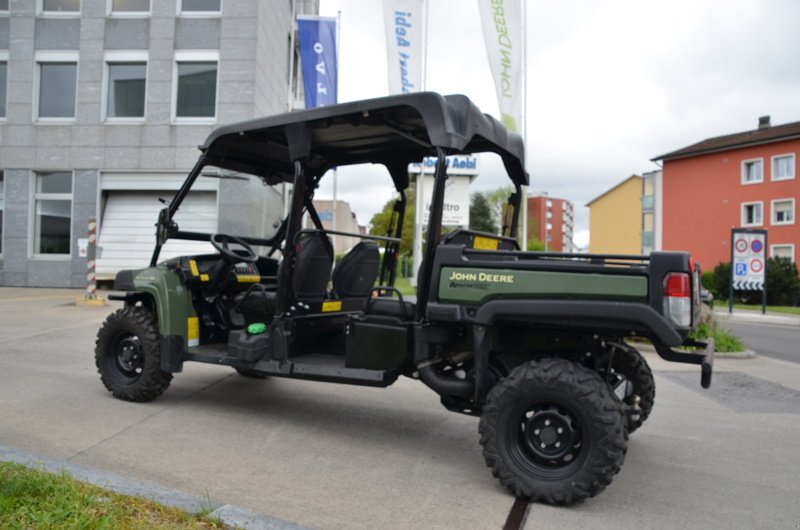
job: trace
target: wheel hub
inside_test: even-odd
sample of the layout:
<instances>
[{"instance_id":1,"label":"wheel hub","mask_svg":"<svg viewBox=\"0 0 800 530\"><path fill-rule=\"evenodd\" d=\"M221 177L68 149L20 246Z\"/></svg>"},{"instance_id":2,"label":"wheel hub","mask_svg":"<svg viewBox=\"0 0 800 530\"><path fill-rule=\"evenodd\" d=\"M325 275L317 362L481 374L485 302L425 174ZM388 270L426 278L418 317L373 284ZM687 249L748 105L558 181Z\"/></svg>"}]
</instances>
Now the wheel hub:
<instances>
[{"instance_id":1,"label":"wheel hub","mask_svg":"<svg viewBox=\"0 0 800 530\"><path fill-rule=\"evenodd\" d=\"M535 459L546 461L552 465L560 460L566 462L572 460L569 456L574 450L580 439L580 432L575 426L575 422L569 414L560 410L552 408L541 408L528 411L521 426L524 444Z\"/></svg>"},{"instance_id":2,"label":"wheel hub","mask_svg":"<svg viewBox=\"0 0 800 530\"><path fill-rule=\"evenodd\" d=\"M133 376L138 375L141 371L143 363L143 358L141 354L141 347L138 338L134 336L129 336L121 339L118 345L116 358L118 366L121 372L128 376Z\"/></svg>"}]
</instances>

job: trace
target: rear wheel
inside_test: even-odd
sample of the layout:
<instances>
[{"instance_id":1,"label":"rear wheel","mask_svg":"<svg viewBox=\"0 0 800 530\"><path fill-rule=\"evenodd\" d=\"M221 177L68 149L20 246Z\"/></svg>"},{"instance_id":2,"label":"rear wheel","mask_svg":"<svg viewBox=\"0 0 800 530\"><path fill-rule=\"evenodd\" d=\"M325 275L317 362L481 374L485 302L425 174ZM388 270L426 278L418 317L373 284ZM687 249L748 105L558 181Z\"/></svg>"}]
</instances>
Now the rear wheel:
<instances>
[{"instance_id":1,"label":"rear wheel","mask_svg":"<svg viewBox=\"0 0 800 530\"><path fill-rule=\"evenodd\" d=\"M614 354L612 365L614 371L622 375L631 384L627 388L622 399L627 406L635 406L638 401L639 413L628 418L628 432L631 433L640 427L649 416L654 405L655 393L655 382L651 369L643 356L635 349L627 345L617 345Z\"/></svg>"},{"instance_id":2,"label":"rear wheel","mask_svg":"<svg viewBox=\"0 0 800 530\"><path fill-rule=\"evenodd\" d=\"M108 390L116 397L127 401L144 402L153 400L167 389L172 379L172 374L161 370L158 326L153 312L146 308L138 306L128 306L109 315L97 336L95 352L95 361L103 383Z\"/></svg>"},{"instance_id":3,"label":"rear wheel","mask_svg":"<svg viewBox=\"0 0 800 530\"><path fill-rule=\"evenodd\" d=\"M598 494L610 483L624 461L627 433L622 407L607 385L598 374L576 363L560 359L543 359L518 366L492 389L485 404L479 427L485 460L493 473L515 496L557 505L568 505Z\"/></svg>"}]
</instances>

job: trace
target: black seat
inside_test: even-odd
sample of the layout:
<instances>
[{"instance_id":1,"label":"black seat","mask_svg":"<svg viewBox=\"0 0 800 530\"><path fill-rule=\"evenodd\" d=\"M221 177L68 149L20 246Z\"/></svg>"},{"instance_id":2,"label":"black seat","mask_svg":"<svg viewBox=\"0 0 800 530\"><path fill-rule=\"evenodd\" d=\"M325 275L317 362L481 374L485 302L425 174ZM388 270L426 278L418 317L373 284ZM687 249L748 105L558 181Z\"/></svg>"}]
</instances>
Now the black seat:
<instances>
[{"instance_id":1,"label":"black seat","mask_svg":"<svg viewBox=\"0 0 800 530\"><path fill-rule=\"evenodd\" d=\"M333 248L329 239L321 233L315 232L302 240L296 257L293 284L295 295L300 300L325 298L329 281L331 277L331 269L333 262Z\"/></svg>"},{"instance_id":2,"label":"black seat","mask_svg":"<svg viewBox=\"0 0 800 530\"><path fill-rule=\"evenodd\" d=\"M341 299L350 298L366 298L374 286L378 273L380 257L378 246L374 241L362 241L355 246L342 259L336 266L332 274L333 292L334 297Z\"/></svg>"},{"instance_id":3,"label":"black seat","mask_svg":"<svg viewBox=\"0 0 800 530\"><path fill-rule=\"evenodd\" d=\"M293 285L295 294L298 300L305 301L325 298L330 277L333 258L332 246L328 238L319 233L313 233L301 241L295 263ZM254 322L269 321L275 313L277 292L269 291L257 285L245 292L237 294L234 299L236 311L244 315L244 325ZM285 262L281 262L276 275L279 279ZM234 319L240 324L239 317Z\"/></svg>"}]
</instances>

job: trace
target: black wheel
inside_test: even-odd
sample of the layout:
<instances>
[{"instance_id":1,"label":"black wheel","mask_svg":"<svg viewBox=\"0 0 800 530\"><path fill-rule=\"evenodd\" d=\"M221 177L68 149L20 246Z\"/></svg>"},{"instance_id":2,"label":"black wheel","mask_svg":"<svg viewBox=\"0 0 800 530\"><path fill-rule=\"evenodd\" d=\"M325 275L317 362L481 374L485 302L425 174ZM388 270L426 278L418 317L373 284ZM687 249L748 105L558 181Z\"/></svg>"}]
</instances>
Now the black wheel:
<instances>
[{"instance_id":1,"label":"black wheel","mask_svg":"<svg viewBox=\"0 0 800 530\"><path fill-rule=\"evenodd\" d=\"M555 505L568 505L598 494L610 483L624 461L627 437L625 418L620 402L614 396L609 387L598 374L576 363L562 359L543 359L518 366L489 392L479 426L484 457L494 476L516 496Z\"/></svg>"},{"instance_id":2,"label":"black wheel","mask_svg":"<svg viewBox=\"0 0 800 530\"><path fill-rule=\"evenodd\" d=\"M261 372L255 370L249 369L239 368L235 368L236 372L240 375L244 377L256 379L263 379L267 378L267 375Z\"/></svg>"},{"instance_id":3,"label":"black wheel","mask_svg":"<svg viewBox=\"0 0 800 530\"><path fill-rule=\"evenodd\" d=\"M144 402L153 400L167 389L173 375L161 370L158 326L153 313L144 307L133 306L123 308L109 315L97 336L95 352L96 365L104 385L116 397L127 401Z\"/></svg>"},{"instance_id":4,"label":"black wheel","mask_svg":"<svg viewBox=\"0 0 800 530\"><path fill-rule=\"evenodd\" d=\"M655 393L655 382L651 369L642 355L635 349L627 345L618 345L614 354L612 365L614 371L622 375L631 384L625 386L623 390L624 396L620 398L628 405L633 406L638 400L639 414L628 418L628 432L631 433L640 427L649 416L654 405Z\"/></svg>"}]
</instances>

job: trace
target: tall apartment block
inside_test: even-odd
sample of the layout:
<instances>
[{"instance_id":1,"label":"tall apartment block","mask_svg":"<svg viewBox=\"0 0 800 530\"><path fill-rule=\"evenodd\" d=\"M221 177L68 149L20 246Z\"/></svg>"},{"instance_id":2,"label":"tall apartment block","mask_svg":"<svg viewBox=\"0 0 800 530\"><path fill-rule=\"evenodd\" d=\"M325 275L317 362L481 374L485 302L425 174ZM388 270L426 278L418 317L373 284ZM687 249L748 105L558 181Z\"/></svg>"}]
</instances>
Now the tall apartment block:
<instances>
[{"instance_id":1,"label":"tall apartment block","mask_svg":"<svg viewBox=\"0 0 800 530\"><path fill-rule=\"evenodd\" d=\"M87 261L81 247L90 217L98 220L98 278L112 277L116 270L144 265L152 249L157 211L168 201L198 157L197 147L214 128L223 124L286 111L295 99L289 95L293 51L290 47L293 4L298 14L318 12L318 0L0 0L0 285L78 287L86 284ZM237 215L241 216L242 198L226 192L224 178L209 178L189 197L182 228L213 233L235 226ZM165 254L195 251L192 242L175 242ZM275 191L271 208L282 213L282 195Z\"/></svg>"},{"instance_id":2,"label":"tall apartment block","mask_svg":"<svg viewBox=\"0 0 800 530\"><path fill-rule=\"evenodd\" d=\"M533 237L544 243L546 251L574 253L573 235L574 219L574 210L572 201L551 197L543 193L528 197L528 235L529 239Z\"/></svg>"}]
</instances>

